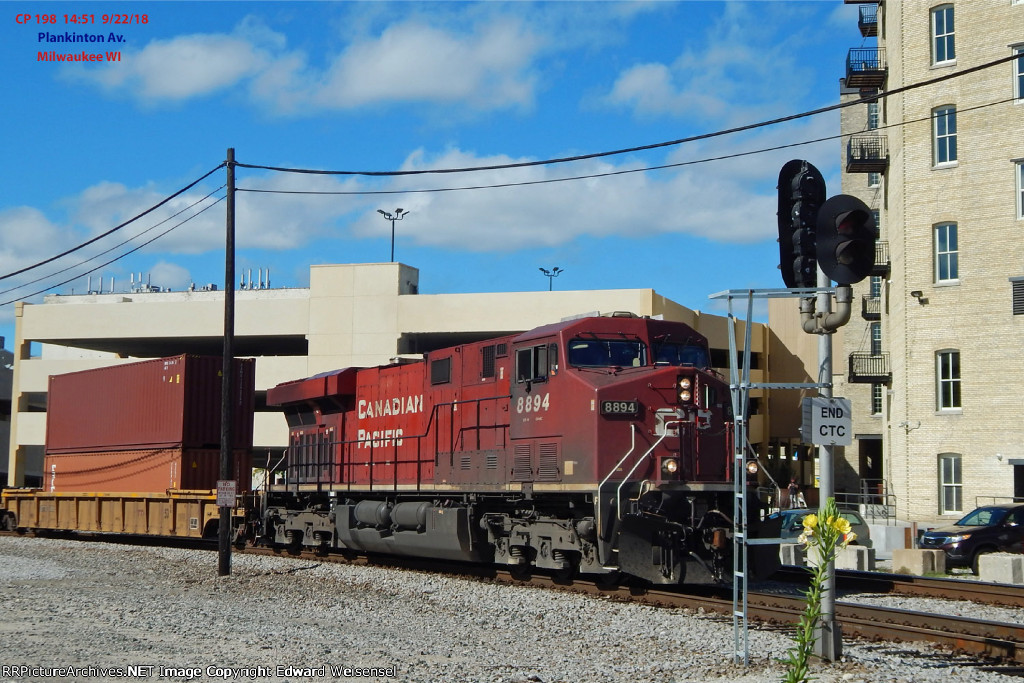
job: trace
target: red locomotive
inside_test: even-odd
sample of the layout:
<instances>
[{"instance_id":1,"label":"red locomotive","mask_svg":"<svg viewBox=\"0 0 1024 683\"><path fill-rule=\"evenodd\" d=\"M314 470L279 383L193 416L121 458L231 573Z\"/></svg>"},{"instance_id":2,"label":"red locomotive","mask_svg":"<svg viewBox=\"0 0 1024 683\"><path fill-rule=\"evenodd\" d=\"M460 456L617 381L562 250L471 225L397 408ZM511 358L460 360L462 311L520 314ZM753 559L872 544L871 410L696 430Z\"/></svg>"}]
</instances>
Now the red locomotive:
<instances>
[{"instance_id":1,"label":"red locomotive","mask_svg":"<svg viewBox=\"0 0 1024 683\"><path fill-rule=\"evenodd\" d=\"M374 553L385 553L593 574L622 572L658 583L722 581L732 568L733 500L730 391L710 366L707 339L685 324L630 316L582 318L545 326L524 333L430 352L424 360L365 369L348 368L280 385L268 391L268 404L282 406L290 428L285 483L270 486L264 495L261 535L266 542ZM751 556L751 571L771 572L777 565L777 546L767 545ZM750 509L748 536L778 537L761 528L757 509Z\"/></svg>"}]
</instances>

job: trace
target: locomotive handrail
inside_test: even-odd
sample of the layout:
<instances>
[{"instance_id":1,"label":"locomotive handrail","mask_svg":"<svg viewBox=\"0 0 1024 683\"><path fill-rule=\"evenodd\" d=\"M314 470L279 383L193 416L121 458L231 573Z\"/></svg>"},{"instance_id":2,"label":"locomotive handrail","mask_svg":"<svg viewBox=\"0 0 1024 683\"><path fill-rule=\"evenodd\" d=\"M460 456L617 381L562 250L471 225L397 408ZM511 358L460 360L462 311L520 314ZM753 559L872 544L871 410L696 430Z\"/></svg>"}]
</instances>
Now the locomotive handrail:
<instances>
[{"instance_id":1,"label":"locomotive handrail","mask_svg":"<svg viewBox=\"0 0 1024 683\"><path fill-rule=\"evenodd\" d=\"M601 525L603 504L601 498L601 490L615 472L635 450L635 441L636 427L635 423L631 423L631 447L618 463L614 466L598 485L597 490L597 496L595 508L595 519L598 538L602 537L604 532ZM601 559L603 564L606 559Z\"/></svg>"},{"instance_id":2,"label":"locomotive handrail","mask_svg":"<svg viewBox=\"0 0 1024 683\"><path fill-rule=\"evenodd\" d=\"M682 421L670 421L665 423L665 430L661 435L641 457L637 461L632 468L626 475L620 483L616 491L616 511L617 519L621 520L621 505L620 500L622 488L639 466L669 434L668 426L674 422L681 424Z\"/></svg>"},{"instance_id":3,"label":"locomotive handrail","mask_svg":"<svg viewBox=\"0 0 1024 683\"><path fill-rule=\"evenodd\" d=\"M369 444L369 460L365 463L370 469L368 475L370 488L373 489L373 469L374 461L374 453L379 448L373 445L376 441L389 440L393 442L391 446L383 447L394 451L395 478L397 476L398 454L398 438L390 439L367 439L333 440L310 444L298 444L299 447L313 445L315 462L286 464L285 468L286 474L307 467L316 467L316 481L312 482L319 488L323 483L321 476L324 467L333 467L332 454L335 448L343 448L356 444ZM435 415L440 423L440 408L448 408L452 417L457 406L461 404L477 404L479 413L479 406L485 401L497 401L505 398L509 398L508 394L465 399L433 404L423 434L402 435L401 439L416 440L416 463L422 462L422 442L433 433L436 441L439 431L435 426ZM465 428L460 428L460 432L470 428L477 432L478 443L481 429L498 429L509 426L504 424L481 425L478 418L476 426ZM353 463L342 460L341 465L345 471L345 483L351 485L351 470ZM449 437L453 456L455 448L454 418L452 418L451 431ZM290 452L295 452L297 444L289 444L282 459ZM440 454L435 442L435 465ZM296 491L301 482L296 481ZM326 462L322 459L324 455L328 456Z\"/></svg>"}]
</instances>

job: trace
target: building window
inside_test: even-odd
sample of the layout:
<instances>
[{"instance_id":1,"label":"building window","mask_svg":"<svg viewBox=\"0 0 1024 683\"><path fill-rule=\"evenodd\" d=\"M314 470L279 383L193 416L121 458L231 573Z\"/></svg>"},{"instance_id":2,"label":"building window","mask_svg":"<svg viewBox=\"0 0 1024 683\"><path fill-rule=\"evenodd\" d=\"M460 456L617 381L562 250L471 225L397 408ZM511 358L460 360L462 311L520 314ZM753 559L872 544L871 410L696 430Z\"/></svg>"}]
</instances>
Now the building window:
<instances>
[{"instance_id":1,"label":"building window","mask_svg":"<svg viewBox=\"0 0 1024 683\"><path fill-rule=\"evenodd\" d=\"M870 276L869 283L869 296L876 299L881 298L882 286L882 276Z\"/></svg>"},{"instance_id":2,"label":"building window","mask_svg":"<svg viewBox=\"0 0 1024 683\"><path fill-rule=\"evenodd\" d=\"M937 406L939 410L961 410L961 379L960 356L959 351L948 350L936 353L937 367L937 391L938 397Z\"/></svg>"},{"instance_id":3,"label":"building window","mask_svg":"<svg viewBox=\"0 0 1024 683\"><path fill-rule=\"evenodd\" d=\"M871 415L881 415L883 410L884 385L882 384L875 383L871 385Z\"/></svg>"},{"instance_id":4,"label":"building window","mask_svg":"<svg viewBox=\"0 0 1024 683\"><path fill-rule=\"evenodd\" d=\"M935 279L936 283L959 281L958 259L958 230L956 222L935 225Z\"/></svg>"},{"instance_id":5,"label":"building window","mask_svg":"<svg viewBox=\"0 0 1024 683\"><path fill-rule=\"evenodd\" d=\"M1013 49L1013 53L1020 56L1011 63L1014 70L1014 97L1019 100L1024 98L1024 47L1018 46Z\"/></svg>"},{"instance_id":6,"label":"building window","mask_svg":"<svg viewBox=\"0 0 1024 683\"><path fill-rule=\"evenodd\" d=\"M957 139L956 108L952 106L935 109L933 117L934 121L934 163L937 165L953 163L957 160Z\"/></svg>"},{"instance_id":7,"label":"building window","mask_svg":"<svg viewBox=\"0 0 1024 683\"><path fill-rule=\"evenodd\" d=\"M958 514L963 512L962 458L960 454L950 453L939 454L940 509L940 514Z\"/></svg>"},{"instance_id":8,"label":"building window","mask_svg":"<svg viewBox=\"0 0 1024 683\"><path fill-rule=\"evenodd\" d=\"M878 102L872 102L867 104L867 130L874 130L879 128L880 120L880 106Z\"/></svg>"},{"instance_id":9,"label":"building window","mask_svg":"<svg viewBox=\"0 0 1024 683\"><path fill-rule=\"evenodd\" d=\"M1017 205L1017 219L1024 219L1024 162L1017 162L1015 166L1016 173Z\"/></svg>"},{"instance_id":10,"label":"building window","mask_svg":"<svg viewBox=\"0 0 1024 683\"><path fill-rule=\"evenodd\" d=\"M954 10L953 5L944 5L931 10L932 26L933 64L937 64L954 61L956 57L955 53Z\"/></svg>"},{"instance_id":11,"label":"building window","mask_svg":"<svg viewBox=\"0 0 1024 683\"><path fill-rule=\"evenodd\" d=\"M874 208L871 212L873 221L874 221L876 237L881 235L881 229L880 210Z\"/></svg>"},{"instance_id":12,"label":"building window","mask_svg":"<svg viewBox=\"0 0 1024 683\"><path fill-rule=\"evenodd\" d=\"M882 355L882 337L881 322L872 322L870 325L870 353L874 356Z\"/></svg>"},{"instance_id":13,"label":"building window","mask_svg":"<svg viewBox=\"0 0 1024 683\"><path fill-rule=\"evenodd\" d=\"M874 188L880 186L881 182L881 174L877 172L869 172L867 175L868 188Z\"/></svg>"}]
</instances>

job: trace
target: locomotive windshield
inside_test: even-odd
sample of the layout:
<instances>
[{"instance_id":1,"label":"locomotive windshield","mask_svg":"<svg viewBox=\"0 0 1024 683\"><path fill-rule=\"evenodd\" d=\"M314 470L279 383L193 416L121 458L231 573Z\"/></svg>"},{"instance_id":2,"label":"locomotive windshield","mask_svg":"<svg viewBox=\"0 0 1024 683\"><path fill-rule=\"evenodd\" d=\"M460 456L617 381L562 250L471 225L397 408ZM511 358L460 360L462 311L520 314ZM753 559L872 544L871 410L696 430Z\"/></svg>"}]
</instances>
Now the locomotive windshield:
<instances>
[{"instance_id":1,"label":"locomotive windshield","mask_svg":"<svg viewBox=\"0 0 1024 683\"><path fill-rule=\"evenodd\" d=\"M656 346L655 356L655 363L676 366L691 366L701 368L705 368L710 366L707 352L704 347L691 344L666 342Z\"/></svg>"},{"instance_id":2,"label":"locomotive windshield","mask_svg":"<svg viewBox=\"0 0 1024 683\"><path fill-rule=\"evenodd\" d=\"M573 339L568 346L568 356L569 364L575 367L639 367L646 364L646 346L642 341L617 339L613 340L597 339Z\"/></svg>"}]
</instances>

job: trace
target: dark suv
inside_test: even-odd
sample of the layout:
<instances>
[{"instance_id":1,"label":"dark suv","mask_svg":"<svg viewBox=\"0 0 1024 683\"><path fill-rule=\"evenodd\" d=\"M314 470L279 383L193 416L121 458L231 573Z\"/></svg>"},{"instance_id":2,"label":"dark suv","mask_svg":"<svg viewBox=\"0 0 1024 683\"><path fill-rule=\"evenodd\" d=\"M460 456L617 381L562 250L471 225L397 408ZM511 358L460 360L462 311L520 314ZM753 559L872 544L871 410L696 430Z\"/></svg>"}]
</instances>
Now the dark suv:
<instances>
[{"instance_id":1,"label":"dark suv","mask_svg":"<svg viewBox=\"0 0 1024 683\"><path fill-rule=\"evenodd\" d=\"M985 553L998 552L1024 553L1024 503L990 505L977 508L951 526L929 530L922 537L920 547L927 549L940 549L945 552L947 566L958 566L969 567L978 574L978 557Z\"/></svg>"}]
</instances>

